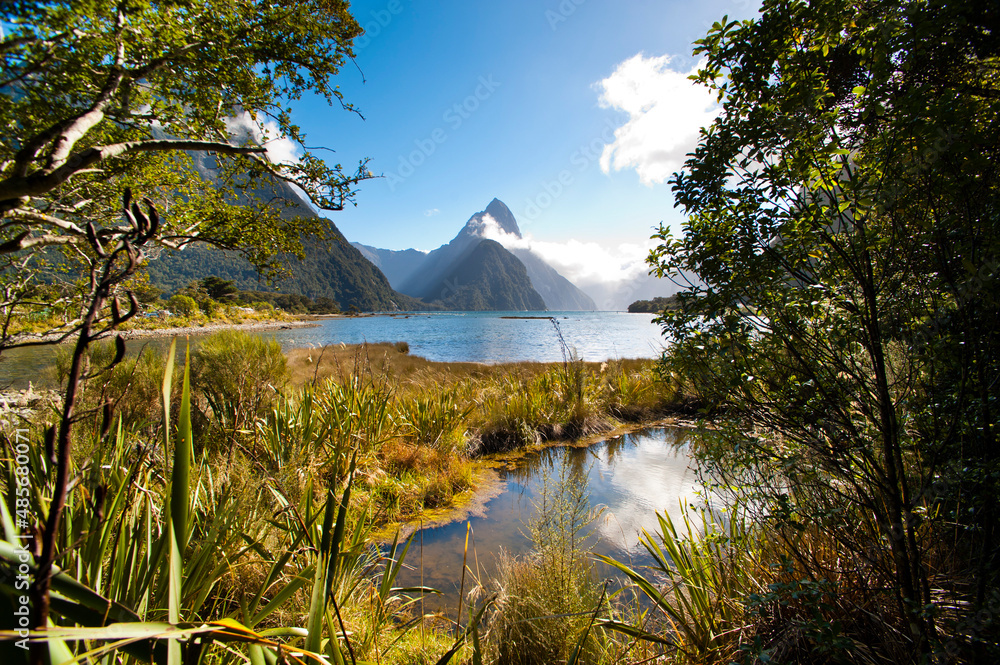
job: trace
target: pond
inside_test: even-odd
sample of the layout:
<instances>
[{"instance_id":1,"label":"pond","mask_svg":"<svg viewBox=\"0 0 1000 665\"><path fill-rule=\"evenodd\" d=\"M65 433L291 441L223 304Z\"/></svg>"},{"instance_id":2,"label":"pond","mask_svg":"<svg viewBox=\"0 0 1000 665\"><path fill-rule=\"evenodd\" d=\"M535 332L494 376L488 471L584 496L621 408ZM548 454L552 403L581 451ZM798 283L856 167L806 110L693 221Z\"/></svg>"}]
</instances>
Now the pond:
<instances>
[{"instance_id":1,"label":"pond","mask_svg":"<svg viewBox=\"0 0 1000 665\"><path fill-rule=\"evenodd\" d=\"M495 574L497 557L502 549L513 555L526 554L532 547L528 524L536 515L544 488L567 476L582 480L592 508L600 510L600 515L583 531L592 533L590 543L595 553L606 554L635 567L651 563L639 540L643 528L654 534L658 528L657 512L667 512L675 520L681 519L682 502L692 506L704 504L701 488L690 454L690 442L698 430L678 428L656 428L610 438L587 447L556 446L531 453L501 471L500 492L485 505L485 514L441 527L427 528L416 532L406 559L408 569L397 579L397 586L429 586L443 593L424 598L424 611L454 612L459 598L467 524L471 524L466 591L472 583L471 577L490 578ZM609 573L607 566L595 570L600 575Z\"/></svg>"}]
</instances>

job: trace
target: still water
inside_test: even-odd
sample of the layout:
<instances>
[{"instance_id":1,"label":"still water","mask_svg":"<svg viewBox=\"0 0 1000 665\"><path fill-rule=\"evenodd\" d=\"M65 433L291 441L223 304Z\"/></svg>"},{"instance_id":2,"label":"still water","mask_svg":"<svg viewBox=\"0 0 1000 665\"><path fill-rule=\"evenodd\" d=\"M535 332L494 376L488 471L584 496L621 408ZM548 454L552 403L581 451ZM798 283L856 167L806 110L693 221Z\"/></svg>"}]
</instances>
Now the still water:
<instances>
[{"instance_id":1,"label":"still water","mask_svg":"<svg viewBox=\"0 0 1000 665\"><path fill-rule=\"evenodd\" d=\"M411 353L433 361L497 363L511 361L559 361L563 359L559 335L585 361L601 361L619 358L653 358L660 354L663 345L658 326L652 322L652 315L615 312L547 312L537 318L527 318L523 312L447 312L331 318L319 321L315 327L267 331L258 334L277 339L285 349L343 343L350 344L406 341ZM52 346L5 351L0 358L0 388L25 388L30 380L37 388L53 385L54 377L50 369L59 350ZM136 351L144 345L167 348L167 338L146 338L129 342L130 351ZM558 330L551 320L558 321Z\"/></svg>"},{"instance_id":2,"label":"still water","mask_svg":"<svg viewBox=\"0 0 1000 665\"><path fill-rule=\"evenodd\" d=\"M532 546L527 525L536 514L546 482L551 496L553 485L563 476L582 480L591 506L602 512L583 532L592 532L592 550L637 567L651 562L639 540L643 528L654 534L658 529L657 512L668 512L675 522L681 519L682 501L693 507L704 503L700 485L689 454L689 438L697 435L696 431L677 428L658 428L608 439L585 448L557 447L544 449L519 460L513 468L501 471L501 492L486 504L485 515L436 528L426 528L416 533L405 561L410 568L396 581L400 586L423 585L438 589L443 595L425 597L425 610L454 611L457 605L467 525L471 524L466 591L477 574L483 580L493 577L501 548L514 555L527 553ZM603 566L594 572L605 574L611 571Z\"/></svg>"},{"instance_id":3,"label":"still water","mask_svg":"<svg viewBox=\"0 0 1000 665\"><path fill-rule=\"evenodd\" d=\"M409 343L411 353L435 361L458 361L494 363L512 361L562 361L559 331L569 347L574 348L583 360L602 361L615 358L657 357L663 348L659 329L652 321L652 315L615 312L547 312L542 315L526 315L522 312L448 312L336 318L323 321L319 327L280 331L275 337L285 346L304 346L337 343L387 342L405 341ZM558 322L558 332L551 320Z\"/></svg>"}]
</instances>

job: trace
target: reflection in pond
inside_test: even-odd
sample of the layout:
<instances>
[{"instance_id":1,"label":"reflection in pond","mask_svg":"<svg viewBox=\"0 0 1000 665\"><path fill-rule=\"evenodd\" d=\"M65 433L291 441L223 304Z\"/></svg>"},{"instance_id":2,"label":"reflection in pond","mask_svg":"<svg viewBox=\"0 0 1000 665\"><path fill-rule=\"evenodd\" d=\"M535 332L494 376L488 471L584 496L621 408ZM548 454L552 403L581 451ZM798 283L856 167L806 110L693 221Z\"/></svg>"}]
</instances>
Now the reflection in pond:
<instances>
[{"instance_id":1,"label":"reflection in pond","mask_svg":"<svg viewBox=\"0 0 1000 665\"><path fill-rule=\"evenodd\" d=\"M527 525L536 512L545 478L559 478L564 464L568 476L585 479L591 505L604 511L591 527L598 539L593 550L639 566L647 564L648 560L638 538L643 528L654 532L658 526L656 512L669 512L672 518L680 519L682 501L695 506L701 502L701 485L690 465L689 438L698 434L694 431L675 428L659 428L611 438L586 448L555 447L545 449L519 460L513 469L502 472L503 488L501 494L488 503L485 517L473 517L468 563L471 572L485 582L494 573L501 548L514 555L527 553L532 547ZM425 611L455 609L461 577L466 525L465 521L441 527L425 529L417 533L407 556L408 571L400 575L397 584L404 586L420 584L441 590L443 595L425 599Z\"/></svg>"}]
</instances>

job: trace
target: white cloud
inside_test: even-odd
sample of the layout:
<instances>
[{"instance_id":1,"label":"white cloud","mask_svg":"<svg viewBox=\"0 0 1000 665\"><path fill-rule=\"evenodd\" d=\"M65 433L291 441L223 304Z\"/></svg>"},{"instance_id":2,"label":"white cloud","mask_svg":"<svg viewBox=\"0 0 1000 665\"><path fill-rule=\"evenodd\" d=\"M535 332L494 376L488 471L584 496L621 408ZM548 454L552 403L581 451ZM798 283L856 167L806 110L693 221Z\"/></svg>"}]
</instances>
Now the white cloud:
<instances>
[{"instance_id":1,"label":"white cloud","mask_svg":"<svg viewBox=\"0 0 1000 665\"><path fill-rule=\"evenodd\" d=\"M604 173L634 168L643 184L662 183L682 167L686 156L697 144L700 128L709 125L719 112L714 93L687 78L697 71L697 65L688 72L678 71L670 67L672 56L646 57L640 53L620 64L610 76L599 83L601 106L627 112L630 119L615 131L615 140L604 148L600 161Z\"/></svg>"},{"instance_id":2,"label":"white cloud","mask_svg":"<svg viewBox=\"0 0 1000 665\"><path fill-rule=\"evenodd\" d=\"M303 152L300 146L288 137L282 135L276 122L267 118L262 123L259 117L254 118L245 110L241 115L225 119L227 129L232 136L238 139L243 139L249 136L265 147L268 160L275 164L296 164L302 156Z\"/></svg>"},{"instance_id":3,"label":"white cloud","mask_svg":"<svg viewBox=\"0 0 1000 665\"><path fill-rule=\"evenodd\" d=\"M594 242L583 242L573 239L562 242L540 241L527 234L521 238L503 231L490 215L483 215L482 220L482 236L498 242L508 249L529 249L539 256L566 278L586 291L589 284L612 284L630 281L644 276L649 269L645 262L649 252L657 243L651 239L643 243L625 243L611 245Z\"/></svg>"},{"instance_id":4,"label":"white cloud","mask_svg":"<svg viewBox=\"0 0 1000 665\"><path fill-rule=\"evenodd\" d=\"M434 216L440 213L440 210L436 208L432 208L425 211L424 216L429 217Z\"/></svg>"}]
</instances>

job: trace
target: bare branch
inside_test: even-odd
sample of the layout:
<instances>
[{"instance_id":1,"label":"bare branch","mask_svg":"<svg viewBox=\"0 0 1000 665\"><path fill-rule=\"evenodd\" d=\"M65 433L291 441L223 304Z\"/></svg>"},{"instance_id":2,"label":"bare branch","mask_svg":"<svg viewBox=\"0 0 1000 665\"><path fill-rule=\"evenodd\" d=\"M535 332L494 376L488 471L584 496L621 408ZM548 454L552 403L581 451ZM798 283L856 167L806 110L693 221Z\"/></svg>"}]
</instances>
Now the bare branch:
<instances>
[{"instance_id":1,"label":"bare branch","mask_svg":"<svg viewBox=\"0 0 1000 665\"><path fill-rule=\"evenodd\" d=\"M39 247L70 244L77 242L77 238L73 236L45 234L41 236L31 237L29 232L25 232L12 240L0 245L0 255L12 253L35 247Z\"/></svg>"},{"instance_id":2,"label":"bare branch","mask_svg":"<svg viewBox=\"0 0 1000 665\"><path fill-rule=\"evenodd\" d=\"M74 146L83 136L104 119L104 110L110 102L122 83L124 76L121 70L121 66L124 60L125 51L124 42L119 39L116 47L115 60L112 70L104 87L90 109L72 121L61 131L61 135L55 141L45 170L50 171L60 168L69 157Z\"/></svg>"}]
</instances>

